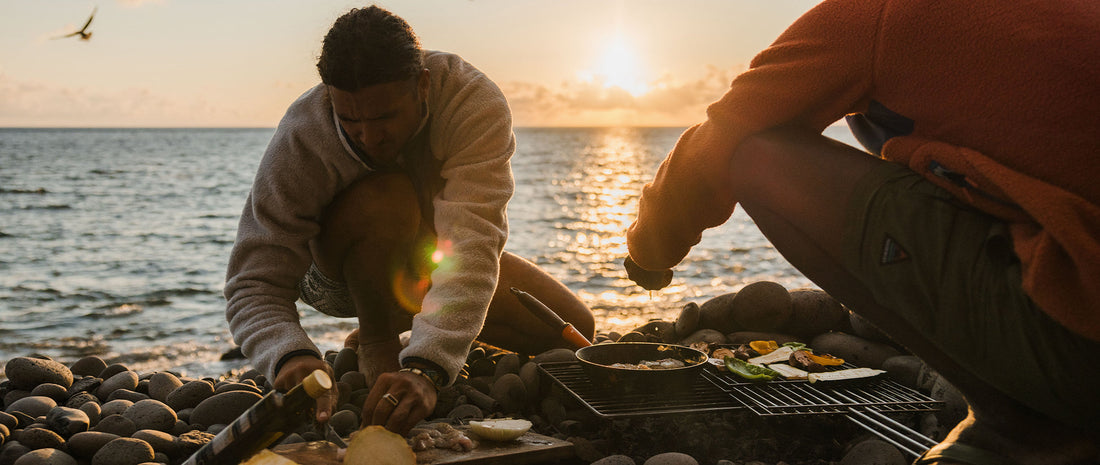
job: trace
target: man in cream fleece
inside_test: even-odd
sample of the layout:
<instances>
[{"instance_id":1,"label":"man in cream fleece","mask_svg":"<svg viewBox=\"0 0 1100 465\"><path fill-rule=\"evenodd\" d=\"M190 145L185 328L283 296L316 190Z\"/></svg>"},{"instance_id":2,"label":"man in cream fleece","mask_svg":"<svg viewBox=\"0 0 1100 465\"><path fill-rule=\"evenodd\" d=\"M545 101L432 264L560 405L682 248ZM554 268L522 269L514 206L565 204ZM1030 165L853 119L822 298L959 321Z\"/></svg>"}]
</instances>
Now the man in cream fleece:
<instances>
[{"instance_id":1,"label":"man in cream fleece","mask_svg":"<svg viewBox=\"0 0 1100 465\"><path fill-rule=\"evenodd\" d=\"M326 36L317 66L322 82L290 105L262 159L242 216L226 276L227 320L245 355L282 390L293 386L315 369L329 369L317 347L301 327L295 301L299 299L328 315L358 319L359 327L345 343L357 349L360 369L372 387L363 407L363 424L379 424L402 435L433 410L437 389L455 382L474 339L529 354L564 345L558 333L525 310L508 289L514 286L535 295L590 338L594 330L591 311L563 285L518 256L502 251L508 234L506 207L515 187L509 163L515 147L507 101L488 77L454 54L421 50L416 36L404 20L373 5L340 16ZM318 402L318 421L328 420L331 398ZM412 328L407 346L400 345L398 334Z\"/></svg>"},{"instance_id":2,"label":"man in cream fleece","mask_svg":"<svg viewBox=\"0 0 1100 465\"><path fill-rule=\"evenodd\" d=\"M802 273L926 361L967 397L971 414L918 463L1008 463L1035 464L1100 463L1100 357L1100 111L1100 3L1090 0L825 0L793 24L734 81L726 94L708 108L706 121L685 132L641 196L638 218L628 231L628 273L648 289L666 286L676 265L700 239L701 231L725 222L739 203L776 247ZM844 117L869 154L821 137L824 128Z\"/></svg>"}]
</instances>

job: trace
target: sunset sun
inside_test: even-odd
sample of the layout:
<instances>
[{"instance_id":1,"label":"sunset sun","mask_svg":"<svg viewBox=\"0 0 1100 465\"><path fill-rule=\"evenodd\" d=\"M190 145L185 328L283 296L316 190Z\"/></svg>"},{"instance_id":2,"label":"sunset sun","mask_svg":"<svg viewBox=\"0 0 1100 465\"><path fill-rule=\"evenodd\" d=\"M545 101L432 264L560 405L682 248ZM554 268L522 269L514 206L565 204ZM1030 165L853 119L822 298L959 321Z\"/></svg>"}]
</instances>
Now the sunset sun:
<instances>
[{"instance_id":1,"label":"sunset sun","mask_svg":"<svg viewBox=\"0 0 1100 465\"><path fill-rule=\"evenodd\" d=\"M619 88L636 97L645 94L649 89L643 74L644 67L636 48L625 36L618 34L611 37L602 44L602 51L592 70L579 73L581 80L599 83L605 88Z\"/></svg>"}]
</instances>

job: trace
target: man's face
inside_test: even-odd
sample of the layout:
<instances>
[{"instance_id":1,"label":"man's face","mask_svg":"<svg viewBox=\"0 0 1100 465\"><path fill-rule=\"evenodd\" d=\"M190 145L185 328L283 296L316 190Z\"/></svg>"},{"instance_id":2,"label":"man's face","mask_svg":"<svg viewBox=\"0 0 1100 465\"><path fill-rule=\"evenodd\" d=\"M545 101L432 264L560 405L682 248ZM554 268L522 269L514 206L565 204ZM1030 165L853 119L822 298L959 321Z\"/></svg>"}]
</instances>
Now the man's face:
<instances>
[{"instance_id":1,"label":"man's face","mask_svg":"<svg viewBox=\"0 0 1100 465\"><path fill-rule=\"evenodd\" d=\"M426 69L415 79L378 84L350 92L328 86L328 90L337 118L352 143L378 165L386 166L394 163L401 150L415 134L424 116L424 104L428 90L428 73Z\"/></svg>"}]
</instances>

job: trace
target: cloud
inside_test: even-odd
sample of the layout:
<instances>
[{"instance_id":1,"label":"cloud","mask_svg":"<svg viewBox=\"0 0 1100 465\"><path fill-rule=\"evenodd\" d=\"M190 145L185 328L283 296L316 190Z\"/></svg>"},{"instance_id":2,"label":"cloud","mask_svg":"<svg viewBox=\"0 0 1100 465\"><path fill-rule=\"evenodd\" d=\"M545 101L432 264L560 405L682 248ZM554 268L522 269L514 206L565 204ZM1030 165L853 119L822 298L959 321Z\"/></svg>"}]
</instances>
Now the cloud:
<instances>
[{"instance_id":1,"label":"cloud","mask_svg":"<svg viewBox=\"0 0 1100 465\"><path fill-rule=\"evenodd\" d=\"M509 101L516 126L584 126L593 125L686 126L701 121L705 116L705 107L724 93L735 75L742 71L743 67L724 69L709 65L702 76L694 80L682 81L667 74L647 84L649 91L639 95L634 95L619 87L606 85L600 79L564 81L555 86L524 82L505 82L501 87Z\"/></svg>"},{"instance_id":2,"label":"cloud","mask_svg":"<svg viewBox=\"0 0 1100 465\"><path fill-rule=\"evenodd\" d=\"M220 126L267 126L273 124L272 115L260 115L234 108L230 105L216 104L203 97L165 95L144 87L130 87L110 90L82 87L66 87L44 82L18 81L0 73L0 126L64 127L109 126L132 127L197 127Z\"/></svg>"}]
</instances>

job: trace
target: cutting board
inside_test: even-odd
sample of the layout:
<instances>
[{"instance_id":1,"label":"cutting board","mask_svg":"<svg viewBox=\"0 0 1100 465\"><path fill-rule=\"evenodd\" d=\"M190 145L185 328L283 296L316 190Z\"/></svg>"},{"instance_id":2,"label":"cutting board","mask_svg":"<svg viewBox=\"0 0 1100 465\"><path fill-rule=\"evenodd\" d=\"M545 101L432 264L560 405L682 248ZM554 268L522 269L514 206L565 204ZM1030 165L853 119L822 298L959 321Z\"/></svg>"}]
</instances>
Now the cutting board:
<instances>
[{"instance_id":1,"label":"cutting board","mask_svg":"<svg viewBox=\"0 0 1100 465\"><path fill-rule=\"evenodd\" d=\"M445 464L464 465L520 465L552 462L574 456L573 444L556 438L529 432L513 441L501 442L480 439L468 432L468 426L455 427L478 441L478 447L467 452L439 449L431 449L417 453L417 463L421 465L441 465ZM342 465L337 459L337 446L327 441L315 441L311 442L276 446L271 450L300 464L319 465Z\"/></svg>"}]
</instances>

